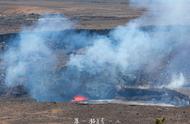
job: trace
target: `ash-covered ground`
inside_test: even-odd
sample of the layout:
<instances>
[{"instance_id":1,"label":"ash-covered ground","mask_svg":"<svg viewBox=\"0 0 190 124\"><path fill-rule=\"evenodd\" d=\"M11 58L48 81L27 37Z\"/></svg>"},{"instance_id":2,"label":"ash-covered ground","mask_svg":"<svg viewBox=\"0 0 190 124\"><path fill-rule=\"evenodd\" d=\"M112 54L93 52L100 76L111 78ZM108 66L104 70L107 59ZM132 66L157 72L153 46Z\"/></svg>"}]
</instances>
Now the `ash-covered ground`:
<instances>
[{"instance_id":1,"label":"ash-covered ground","mask_svg":"<svg viewBox=\"0 0 190 124\"><path fill-rule=\"evenodd\" d=\"M43 1L44 0L36 1L29 0L27 1L19 0L15 1L9 0L7 1L0 1L0 32L3 34L0 36L1 44L1 77L1 85L0 89L1 94L0 103L0 123L16 124L27 123L58 123L71 124L79 122L83 124L93 123L118 124L151 124L158 120L165 119L165 123L172 124L185 124L190 123L189 117L190 113L189 106L189 92L188 84L184 87L180 87L182 82L188 82L188 67L186 70L182 70L188 66L187 62L184 62L181 70L187 73L177 73L177 81L173 85L164 85L169 79L164 76L168 74L170 78L170 72L165 71L169 64L177 54L179 58L170 66L171 70L176 63L179 59L183 61L188 54L188 44L181 44L177 47L169 44L171 51L161 51L164 53L169 53L157 59L151 58L151 60L160 61L154 65L152 62L144 63L131 74L124 74L121 70L116 67L116 78L113 78L113 73L98 73L99 69L95 74L85 70L81 72L67 65L67 62L70 61L70 56L84 55L86 51L86 46L91 45L91 42L81 47L80 45L75 48L70 47L69 41L76 41L82 38L88 40L93 38L97 40L97 35L100 39L105 36L116 37L109 33L111 29L119 25L124 25L131 20L137 18L146 12L146 5L142 8L129 6L129 1L122 0L102 1L94 0L90 1L86 0L68 1L69 0ZM183 37L188 31L187 21L181 21L182 18L177 20L186 26L177 23L172 20L172 26L160 24L161 26L155 28L154 22L159 23L154 20L154 17L149 16L150 19L148 23L146 18L142 20L147 23L141 24L140 32L148 32L148 36L152 34L157 37L165 35L170 40L174 33L180 36L172 39L172 43L176 43L176 41L189 41L188 37ZM55 33L38 33L39 23L36 27L31 27L40 19L42 15L47 13L58 19L55 15L63 15L74 23L77 30L67 30L59 34ZM82 103L71 103L72 98L77 94L89 97L91 101ZM47 47L42 44L32 44L33 42L40 41L38 38L46 35ZM100 85L103 91L98 89L95 85L97 81L111 82L111 85ZM23 66L14 62L29 64L32 71L23 72ZM66 41L66 45L54 41L56 37L61 37L63 41ZM104 102L92 101L100 99L115 99L115 101ZM106 67L102 72L106 71L111 72L108 68L110 64L105 57L106 63ZM55 87L45 83L45 87L42 82L52 82L56 83ZM147 37L136 32L136 37L140 36L146 41ZM59 82L67 83L68 79L72 85L63 85ZM85 85L75 86L76 80ZM182 55L177 53L182 49L186 50ZM55 56L56 60L55 66L53 61L48 61L55 58L50 55ZM62 23L57 23L56 27L61 27ZM173 16L182 17L180 15L171 13ZM35 51L37 56L33 57L33 52L30 51ZM30 25L31 29L22 29ZM42 69L43 66L47 68L47 65L50 69ZM93 87L89 86L88 82L92 83ZM74 76L79 73L82 77ZM52 25L45 25L45 27L52 27ZM43 32L44 25L40 26ZM179 8L179 13L184 11ZM65 27L71 24L67 22ZM28 43L23 44L27 39ZM35 47L41 50L36 51ZM56 68L51 68L53 62L54 67ZM183 19L188 21L188 17ZM19 33L21 31L27 31L27 33L23 32ZM135 53L133 57L138 57ZM64 73L64 78L60 78ZM113 82L118 84L113 86ZM75 36L74 38L70 39L71 36ZM107 53L100 52L102 55ZM160 9L155 11L159 13ZM166 19L165 22L171 22ZM29 32L35 30L35 33ZM50 51L46 49L51 47ZM23 49L25 45L27 49ZM109 51L106 47L102 47ZM31 62L28 58L32 58ZM111 62L111 66L115 65ZM48 74L50 78L46 78ZM65 77L69 77L66 81ZM13 72L16 75L12 76ZM18 47L20 51L16 49ZM77 80L71 78L76 78Z\"/></svg>"}]
</instances>

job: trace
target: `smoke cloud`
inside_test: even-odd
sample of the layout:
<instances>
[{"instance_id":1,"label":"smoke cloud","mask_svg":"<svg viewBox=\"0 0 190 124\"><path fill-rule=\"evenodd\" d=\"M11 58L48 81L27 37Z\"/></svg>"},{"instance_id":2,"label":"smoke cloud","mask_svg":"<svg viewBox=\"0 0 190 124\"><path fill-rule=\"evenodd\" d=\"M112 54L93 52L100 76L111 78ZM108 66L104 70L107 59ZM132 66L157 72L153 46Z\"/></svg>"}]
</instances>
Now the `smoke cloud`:
<instances>
[{"instance_id":1,"label":"smoke cloud","mask_svg":"<svg viewBox=\"0 0 190 124\"><path fill-rule=\"evenodd\" d=\"M183 74L181 73L178 75L173 75L172 79L168 86L170 88L176 88L183 87L185 85L186 81L186 80Z\"/></svg>"},{"instance_id":2,"label":"smoke cloud","mask_svg":"<svg viewBox=\"0 0 190 124\"><path fill-rule=\"evenodd\" d=\"M19 37L4 55L4 59L7 63L6 84L10 87L19 85L23 85L34 98L40 101L65 101L69 100L78 94L87 96L92 99L112 98L117 93L118 87L125 85L126 86L141 86L158 87L162 86L172 88L180 87L188 81L186 76L190 74L189 68L190 62L188 58L189 52L189 27L187 26L190 21L188 17L189 9L187 0L153 0L131 0L131 5L139 7L145 7L147 10L143 16L129 22L128 24L114 28L108 35L90 34L87 32L78 32L73 30L68 33L66 29L74 29L74 24L62 15L47 15L42 17L37 24L31 27L24 28ZM64 59L59 59L61 55Z\"/></svg>"}]
</instances>

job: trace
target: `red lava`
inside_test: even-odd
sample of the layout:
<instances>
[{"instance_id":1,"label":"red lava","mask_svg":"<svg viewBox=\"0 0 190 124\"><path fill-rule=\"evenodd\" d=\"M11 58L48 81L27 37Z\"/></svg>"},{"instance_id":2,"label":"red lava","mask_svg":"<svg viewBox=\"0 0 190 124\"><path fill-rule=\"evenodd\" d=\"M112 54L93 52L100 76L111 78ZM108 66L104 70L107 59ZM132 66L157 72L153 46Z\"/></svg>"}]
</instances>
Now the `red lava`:
<instances>
[{"instance_id":1,"label":"red lava","mask_svg":"<svg viewBox=\"0 0 190 124\"><path fill-rule=\"evenodd\" d=\"M87 97L79 95L78 95L74 97L72 101L73 102L80 102L87 101L89 99Z\"/></svg>"}]
</instances>

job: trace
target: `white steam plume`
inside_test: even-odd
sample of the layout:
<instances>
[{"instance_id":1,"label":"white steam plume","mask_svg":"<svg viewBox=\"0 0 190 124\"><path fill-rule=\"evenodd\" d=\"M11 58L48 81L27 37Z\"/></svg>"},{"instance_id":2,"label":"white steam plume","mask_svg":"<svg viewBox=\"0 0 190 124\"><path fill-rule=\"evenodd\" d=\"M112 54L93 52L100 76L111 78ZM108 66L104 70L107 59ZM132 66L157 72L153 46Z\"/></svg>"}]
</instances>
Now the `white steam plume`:
<instances>
[{"instance_id":1,"label":"white steam plume","mask_svg":"<svg viewBox=\"0 0 190 124\"><path fill-rule=\"evenodd\" d=\"M183 74L181 73L178 75L176 75L176 74L172 76L172 80L171 81L168 85L167 87L170 88L179 88L184 86L186 82L186 80Z\"/></svg>"},{"instance_id":2,"label":"white steam plume","mask_svg":"<svg viewBox=\"0 0 190 124\"><path fill-rule=\"evenodd\" d=\"M119 26L114 29L107 35L93 35L86 33L78 33L72 30L69 34L59 31L69 28L73 28L72 23L63 17L57 16L43 17L34 28L34 32L24 33L29 31L25 30L20 34L20 40L16 41L18 46L10 48L5 55L5 60L8 64L7 65L6 82L8 86L14 86L20 84L24 85L32 96L38 100L46 100L51 101L66 100L71 98L77 94L84 94L94 99L105 98L112 98L116 92L116 87L119 85L131 85L129 86L149 85L153 87L163 85L167 86L173 79L172 75L175 73L185 73L190 74L189 68L190 62L187 58L190 52L188 48L189 44L189 27L182 25L187 25L189 21L188 14L189 7L187 6L189 2L184 0L154 0L131 0L132 4L145 7L147 8L147 12L142 17L138 18L123 26ZM53 43L54 44L58 44L58 48L62 43L65 50L76 51L81 50L82 54L71 53L64 69L57 71L57 67L58 59L55 50L48 45ZM155 27L142 27L143 24L155 24ZM58 32L52 32L52 29L58 29ZM68 24L72 26L67 27Z\"/></svg>"}]
</instances>

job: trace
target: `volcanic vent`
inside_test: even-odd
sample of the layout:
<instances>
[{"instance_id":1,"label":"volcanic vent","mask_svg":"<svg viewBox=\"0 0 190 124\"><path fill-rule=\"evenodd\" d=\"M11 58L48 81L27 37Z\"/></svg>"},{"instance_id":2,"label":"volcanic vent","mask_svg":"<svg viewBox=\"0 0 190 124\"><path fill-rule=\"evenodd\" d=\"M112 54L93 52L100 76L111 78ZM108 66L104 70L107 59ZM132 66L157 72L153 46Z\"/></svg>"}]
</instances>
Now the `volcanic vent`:
<instances>
[{"instance_id":1,"label":"volcanic vent","mask_svg":"<svg viewBox=\"0 0 190 124\"><path fill-rule=\"evenodd\" d=\"M48 52L48 56L39 50L41 48L34 48L35 50L30 51L28 55L24 58L26 53L24 51L23 55L8 62L14 61L13 62L21 61L16 59L21 59L25 64L23 66L21 65L15 69L11 70L11 75L16 76L16 79L13 80L15 84L10 84L6 87L2 82L1 89L1 95L7 95L20 96L28 94L40 101L70 101L78 95L82 95L91 100L97 100L116 99L124 101L134 101L148 103L162 103L175 105L180 106L189 104L189 97L174 90L172 90L162 87L158 87L160 75L164 72L163 70L168 66L167 63L163 62L163 69L155 69L155 71L148 72L144 67L142 67L135 71L124 73L119 69L115 72L111 72L113 68L112 67L113 65L109 63L105 63L105 68L98 70L91 70L95 68L89 68L89 70L79 70L83 68L79 68L70 65L69 61L71 60L73 56L81 56L85 54L85 50L96 41L90 41L91 37L96 38L101 38L105 36L109 36L112 32L108 30L67 30L59 32L57 31L34 32L34 34L23 32L23 34L10 34L6 36L2 35L3 39L2 40L2 49L5 57L14 57L16 56L10 56L13 49L15 54L21 55L17 51L20 46L20 42L22 39L22 35L27 36L33 36L38 35L47 36L44 40L47 44ZM152 32L153 27L141 27L141 31ZM90 39L82 45L76 43L80 40L77 38ZM2 75L6 75L6 68L1 69ZM171 55L169 54L162 58L169 60ZM9 68L3 60L1 64L5 67ZM3 82L7 81L6 77L1 77ZM150 84L154 81L155 85ZM52 50L50 55L49 50ZM97 53L102 56L105 55ZM149 85L151 87L145 87ZM17 75L12 75L15 73ZM115 77L110 77L109 75ZM90 71L94 71L93 73Z\"/></svg>"}]
</instances>

